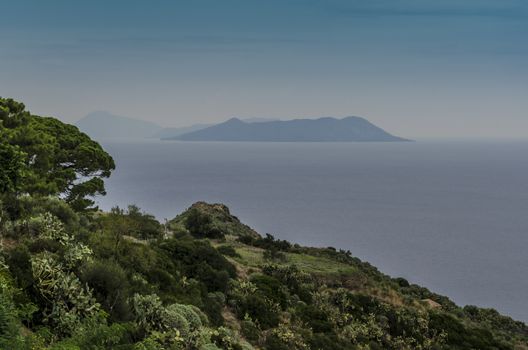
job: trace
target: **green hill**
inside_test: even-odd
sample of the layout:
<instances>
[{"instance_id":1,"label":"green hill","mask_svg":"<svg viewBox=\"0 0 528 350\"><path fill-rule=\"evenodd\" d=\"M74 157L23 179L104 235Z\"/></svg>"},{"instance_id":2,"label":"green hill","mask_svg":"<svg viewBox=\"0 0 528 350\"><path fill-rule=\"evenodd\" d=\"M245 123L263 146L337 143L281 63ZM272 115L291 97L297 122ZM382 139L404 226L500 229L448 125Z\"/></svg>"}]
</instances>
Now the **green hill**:
<instances>
[{"instance_id":1,"label":"green hill","mask_svg":"<svg viewBox=\"0 0 528 350\"><path fill-rule=\"evenodd\" d=\"M213 236L215 231L220 235L259 237L258 233L248 226L244 224L236 217L231 214L228 207L222 204L209 204L205 202L196 202L187 210L168 222L168 227L171 231L178 232L182 231L191 233L194 229L198 234L205 233ZM189 220L194 220L198 225L193 226L189 224ZM191 232L186 228L190 226Z\"/></svg>"}]
</instances>

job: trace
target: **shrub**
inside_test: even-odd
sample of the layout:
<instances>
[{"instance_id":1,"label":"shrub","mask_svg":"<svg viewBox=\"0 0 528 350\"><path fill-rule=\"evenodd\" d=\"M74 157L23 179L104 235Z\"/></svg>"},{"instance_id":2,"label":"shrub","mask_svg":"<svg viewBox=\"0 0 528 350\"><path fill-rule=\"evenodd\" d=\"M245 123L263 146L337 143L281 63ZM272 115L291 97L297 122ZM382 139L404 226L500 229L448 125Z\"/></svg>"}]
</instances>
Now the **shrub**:
<instances>
[{"instance_id":1,"label":"shrub","mask_svg":"<svg viewBox=\"0 0 528 350\"><path fill-rule=\"evenodd\" d=\"M129 205L126 214L125 214L128 218L133 224L131 225L132 229L130 233L133 236L144 239L151 239L160 238L163 234L162 225L156 220L154 216L141 211L140 208L135 205Z\"/></svg>"},{"instance_id":2,"label":"shrub","mask_svg":"<svg viewBox=\"0 0 528 350\"><path fill-rule=\"evenodd\" d=\"M130 293L129 289L130 287L126 273L117 263L109 260L103 261L95 261L87 265L82 269L80 279L89 285L95 298L101 305L104 310L109 313L111 320L118 321L125 321L130 319L131 315L129 307L127 303L127 299Z\"/></svg>"},{"instance_id":3,"label":"shrub","mask_svg":"<svg viewBox=\"0 0 528 350\"><path fill-rule=\"evenodd\" d=\"M511 349L511 347L496 340L493 335L489 330L479 327L467 327L457 318L449 314L441 312L433 312L430 317L430 328L437 331L438 333L443 332L447 335L446 342L449 345L463 349L479 349L486 350L499 349L504 350Z\"/></svg>"},{"instance_id":4,"label":"shrub","mask_svg":"<svg viewBox=\"0 0 528 350\"><path fill-rule=\"evenodd\" d=\"M311 349L322 349L341 350L345 350L350 349L350 345L340 340L336 335L320 333L312 335L309 339L309 345ZM368 344L368 347L365 347L365 349L374 350L382 350L384 349L375 343L371 343L373 344Z\"/></svg>"},{"instance_id":5,"label":"shrub","mask_svg":"<svg viewBox=\"0 0 528 350\"><path fill-rule=\"evenodd\" d=\"M289 294L287 289L280 281L273 277L267 275L257 274L251 276L250 280L266 298L272 302L280 305L284 309L288 306L289 300Z\"/></svg>"},{"instance_id":6,"label":"shrub","mask_svg":"<svg viewBox=\"0 0 528 350\"><path fill-rule=\"evenodd\" d=\"M271 234L267 233L265 238L261 237L255 238L251 236L240 236L238 239L239 242L257 247L268 250L272 250L283 251L287 252L291 250L292 246L288 241L284 240L277 239Z\"/></svg>"},{"instance_id":7,"label":"shrub","mask_svg":"<svg viewBox=\"0 0 528 350\"><path fill-rule=\"evenodd\" d=\"M244 337L250 342L253 344L259 343L258 342L261 336L261 332L257 325L250 319L246 319L246 320L241 321L240 325L241 327L241 332Z\"/></svg>"},{"instance_id":8,"label":"shrub","mask_svg":"<svg viewBox=\"0 0 528 350\"><path fill-rule=\"evenodd\" d=\"M18 330L19 328L17 316L17 311L11 297L10 292L5 289L9 288L6 286L4 281L0 281L0 346L1 346L18 335Z\"/></svg>"},{"instance_id":9,"label":"shrub","mask_svg":"<svg viewBox=\"0 0 528 350\"><path fill-rule=\"evenodd\" d=\"M395 278L394 281L401 287L410 287L410 285L408 281L404 278L400 277L399 278Z\"/></svg>"},{"instance_id":10,"label":"shrub","mask_svg":"<svg viewBox=\"0 0 528 350\"><path fill-rule=\"evenodd\" d=\"M126 324L116 324L108 325L105 320L97 317L84 320L74 331L71 337L55 344L51 349L85 349L110 350L118 348L129 349L133 341L132 337L133 329L132 325Z\"/></svg>"},{"instance_id":11,"label":"shrub","mask_svg":"<svg viewBox=\"0 0 528 350\"><path fill-rule=\"evenodd\" d=\"M222 315L222 311L224 306L226 302L226 296L221 292L214 292L212 293L208 293L204 300L204 304L202 308L205 313L207 314L208 318L212 325L216 326L220 326L224 324L224 319Z\"/></svg>"},{"instance_id":12,"label":"shrub","mask_svg":"<svg viewBox=\"0 0 528 350\"><path fill-rule=\"evenodd\" d=\"M184 339L190 337L190 332L198 327L195 328L191 326L191 322L187 319L186 314L184 310L185 305L177 304L173 304L166 307L165 312L164 318L168 329L177 329L180 333L180 334Z\"/></svg>"},{"instance_id":13,"label":"shrub","mask_svg":"<svg viewBox=\"0 0 528 350\"><path fill-rule=\"evenodd\" d=\"M143 295L135 294L132 298L131 303L136 322L141 327L148 333L155 330L164 330L167 326L164 317L164 308L161 301L158 296L154 294L148 295Z\"/></svg>"},{"instance_id":14,"label":"shrub","mask_svg":"<svg viewBox=\"0 0 528 350\"><path fill-rule=\"evenodd\" d=\"M126 211L118 207L115 207L111 209L110 213L103 215L98 221L105 231L113 234L117 237L130 236L144 240L161 238L163 235L163 226L156 220L154 216L143 212L136 205L130 205Z\"/></svg>"},{"instance_id":15,"label":"shrub","mask_svg":"<svg viewBox=\"0 0 528 350\"><path fill-rule=\"evenodd\" d=\"M226 245L224 245L217 247L217 251L218 250L220 254L231 257L240 257L240 256L232 246Z\"/></svg>"},{"instance_id":16,"label":"shrub","mask_svg":"<svg viewBox=\"0 0 528 350\"><path fill-rule=\"evenodd\" d=\"M203 322L202 312L197 308L193 306L189 305L177 304L172 304L166 308L172 313L178 313L188 322L189 328L192 331L198 330L200 328L204 325Z\"/></svg>"},{"instance_id":17,"label":"shrub","mask_svg":"<svg viewBox=\"0 0 528 350\"><path fill-rule=\"evenodd\" d=\"M198 331L203 325L203 320L198 309L190 305L172 304L166 307L162 305L162 303L158 296L154 294L150 295L143 295L135 294L131 300L136 321L141 328L148 334L152 334L155 332L165 332L177 330L184 341L190 342L191 332Z\"/></svg>"},{"instance_id":18,"label":"shrub","mask_svg":"<svg viewBox=\"0 0 528 350\"><path fill-rule=\"evenodd\" d=\"M261 295L259 293L248 295L236 301L236 308L238 317L243 318L247 314L250 318L259 322L263 329L269 329L278 325L280 317L280 312L274 304L267 300Z\"/></svg>"},{"instance_id":19,"label":"shrub","mask_svg":"<svg viewBox=\"0 0 528 350\"><path fill-rule=\"evenodd\" d=\"M167 255L171 260L178 264L184 276L197 279L205 285L208 292L220 291L226 293L229 278L234 278L236 275L236 270L234 266L213 247L207 241L191 239L172 239L161 242L159 246Z\"/></svg>"},{"instance_id":20,"label":"shrub","mask_svg":"<svg viewBox=\"0 0 528 350\"><path fill-rule=\"evenodd\" d=\"M188 213L188 215L185 222L185 226L190 233L194 236L198 237L217 238L223 238L224 235L218 228L214 227L212 217L208 214L201 211L196 208L191 208Z\"/></svg>"},{"instance_id":21,"label":"shrub","mask_svg":"<svg viewBox=\"0 0 528 350\"><path fill-rule=\"evenodd\" d=\"M27 244L29 251L33 254L37 254L46 251L54 253L61 255L64 253L64 246L59 242L52 239L44 238L38 238L28 242Z\"/></svg>"},{"instance_id":22,"label":"shrub","mask_svg":"<svg viewBox=\"0 0 528 350\"><path fill-rule=\"evenodd\" d=\"M303 350L309 350L310 348L308 344L306 343L306 339L310 337L311 332L303 329L296 324L281 323L278 327L272 330L268 335L266 339L266 349L280 349Z\"/></svg>"},{"instance_id":23,"label":"shrub","mask_svg":"<svg viewBox=\"0 0 528 350\"><path fill-rule=\"evenodd\" d=\"M243 349L233 331L224 327L220 327L212 332L211 337L211 341L221 349L230 350L243 350Z\"/></svg>"},{"instance_id":24,"label":"shrub","mask_svg":"<svg viewBox=\"0 0 528 350\"><path fill-rule=\"evenodd\" d=\"M285 254L274 247L273 247L264 251L263 256L264 259L269 261L276 262L281 262L283 263L287 261L287 258Z\"/></svg>"},{"instance_id":25,"label":"shrub","mask_svg":"<svg viewBox=\"0 0 528 350\"><path fill-rule=\"evenodd\" d=\"M58 218L68 229L77 229L80 221L80 216L68 204L56 197L40 197L22 196L18 199L21 211L20 214L22 218L26 218L33 217L49 213L54 217Z\"/></svg>"},{"instance_id":26,"label":"shrub","mask_svg":"<svg viewBox=\"0 0 528 350\"><path fill-rule=\"evenodd\" d=\"M31 258L31 262L35 286L45 305L44 315L46 316L45 321L57 329L58 334L63 335L70 334L78 325L83 319L93 316L99 312L99 305L93 297L90 290L84 288L78 278L72 273L64 270L61 264L49 253L45 252Z\"/></svg>"},{"instance_id":27,"label":"shrub","mask_svg":"<svg viewBox=\"0 0 528 350\"><path fill-rule=\"evenodd\" d=\"M295 316L301 321L308 325L312 329L314 333L331 333L333 330L333 326L327 314L323 311L316 307L312 305L305 305L301 304L296 308L295 312Z\"/></svg>"},{"instance_id":28,"label":"shrub","mask_svg":"<svg viewBox=\"0 0 528 350\"><path fill-rule=\"evenodd\" d=\"M309 274L302 272L299 268L294 265L282 266L275 264L267 264L262 268L262 272L267 275L274 277L279 280L282 284L286 286L292 295L297 295L299 299L307 303L312 302L312 292L314 291L313 282L313 278Z\"/></svg>"},{"instance_id":29,"label":"shrub","mask_svg":"<svg viewBox=\"0 0 528 350\"><path fill-rule=\"evenodd\" d=\"M20 244L15 247L11 249L6 252L6 263L9 267L9 271L15 280L17 285L18 286L23 289L26 289L33 285L34 282L32 272L31 261L31 257L29 249L24 244Z\"/></svg>"}]
</instances>

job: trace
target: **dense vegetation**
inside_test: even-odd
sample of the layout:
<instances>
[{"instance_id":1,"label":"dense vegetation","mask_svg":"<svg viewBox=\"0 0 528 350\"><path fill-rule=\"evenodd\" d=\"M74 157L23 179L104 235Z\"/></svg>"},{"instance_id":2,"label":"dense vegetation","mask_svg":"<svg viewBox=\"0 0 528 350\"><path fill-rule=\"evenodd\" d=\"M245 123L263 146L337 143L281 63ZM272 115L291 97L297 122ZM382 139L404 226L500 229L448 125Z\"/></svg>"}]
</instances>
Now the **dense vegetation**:
<instances>
[{"instance_id":1,"label":"dense vegetation","mask_svg":"<svg viewBox=\"0 0 528 350\"><path fill-rule=\"evenodd\" d=\"M75 128L53 119L34 116L25 111L23 104L0 98L0 349L270 349L528 349L528 327L494 311L473 306L459 307L448 299L399 278L392 279L345 251L328 248L308 248L277 239L271 235L261 236L233 216L224 205L199 202L164 225L135 206L103 212L93 209L91 196L104 193L103 178L109 175L114 166L112 159L101 147Z\"/></svg>"}]
</instances>

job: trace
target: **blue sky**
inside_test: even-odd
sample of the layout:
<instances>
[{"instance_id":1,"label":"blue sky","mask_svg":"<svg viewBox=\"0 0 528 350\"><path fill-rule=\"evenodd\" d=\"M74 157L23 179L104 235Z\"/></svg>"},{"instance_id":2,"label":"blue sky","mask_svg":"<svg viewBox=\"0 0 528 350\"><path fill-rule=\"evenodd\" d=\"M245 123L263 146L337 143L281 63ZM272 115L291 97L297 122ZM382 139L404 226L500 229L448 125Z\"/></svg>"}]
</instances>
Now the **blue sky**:
<instances>
[{"instance_id":1,"label":"blue sky","mask_svg":"<svg viewBox=\"0 0 528 350\"><path fill-rule=\"evenodd\" d=\"M449 0L439 1L417 0L189 0L124 1L0 0L0 96L9 96L24 101L34 113L57 116L71 122L94 110L107 110L113 113L151 120L167 126L180 126L194 123L222 121L232 116L249 117L303 117L360 115L397 134L408 137L528 137L528 2L524 0Z\"/></svg>"}]
</instances>

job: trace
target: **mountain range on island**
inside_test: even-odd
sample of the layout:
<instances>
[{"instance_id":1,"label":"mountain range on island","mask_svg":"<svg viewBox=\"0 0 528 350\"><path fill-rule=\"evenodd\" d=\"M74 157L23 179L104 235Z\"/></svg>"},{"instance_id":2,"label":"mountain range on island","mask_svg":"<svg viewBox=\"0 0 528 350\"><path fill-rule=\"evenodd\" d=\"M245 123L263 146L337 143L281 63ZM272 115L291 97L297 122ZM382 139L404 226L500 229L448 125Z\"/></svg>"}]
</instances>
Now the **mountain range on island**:
<instances>
[{"instance_id":1,"label":"mountain range on island","mask_svg":"<svg viewBox=\"0 0 528 350\"><path fill-rule=\"evenodd\" d=\"M340 119L331 117L326 117L315 119L300 119L282 120L267 118L251 118L245 119L233 118L218 124L196 124L185 127L163 127L155 123L143 120L115 115L102 111L90 113L75 124L82 131L94 138L100 140L149 138L154 139L188 141L232 141L255 142L399 142L408 140L391 134L361 117L351 116Z\"/></svg>"},{"instance_id":2,"label":"mountain range on island","mask_svg":"<svg viewBox=\"0 0 528 350\"><path fill-rule=\"evenodd\" d=\"M225 122L203 129L181 135L171 139L186 141L222 141L299 142L382 142L407 141L403 139L392 135L361 117L348 117L341 119L327 117L316 119L298 119L283 121L282 120L256 123L248 123L237 118L232 118Z\"/></svg>"}]
</instances>

